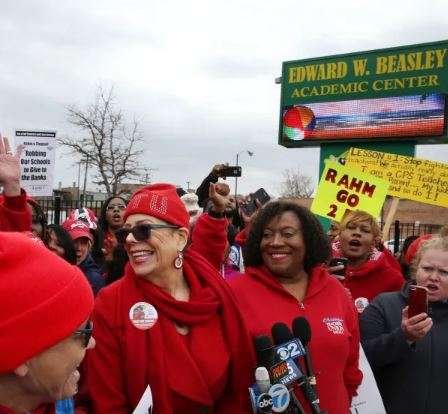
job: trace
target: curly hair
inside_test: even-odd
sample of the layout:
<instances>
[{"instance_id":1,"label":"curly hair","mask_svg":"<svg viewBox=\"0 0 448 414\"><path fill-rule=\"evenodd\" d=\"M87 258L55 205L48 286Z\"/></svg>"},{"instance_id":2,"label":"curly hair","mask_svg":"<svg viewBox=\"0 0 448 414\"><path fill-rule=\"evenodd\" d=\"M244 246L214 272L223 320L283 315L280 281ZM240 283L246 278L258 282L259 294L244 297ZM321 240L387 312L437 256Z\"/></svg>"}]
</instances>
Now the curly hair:
<instances>
[{"instance_id":1,"label":"curly hair","mask_svg":"<svg viewBox=\"0 0 448 414\"><path fill-rule=\"evenodd\" d=\"M330 257L330 245L329 241L316 217L306 208L289 201L275 201L267 204L256 216L253 223L243 252L244 256L244 262L246 266L258 266L264 263L260 251L260 245L265 228L271 220L282 215L284 212L291 212L296 215L302 227L302 233L305 246L304 270L308 272L314 267L319 264L325 263Z\"/></svg>"}]
</instances>

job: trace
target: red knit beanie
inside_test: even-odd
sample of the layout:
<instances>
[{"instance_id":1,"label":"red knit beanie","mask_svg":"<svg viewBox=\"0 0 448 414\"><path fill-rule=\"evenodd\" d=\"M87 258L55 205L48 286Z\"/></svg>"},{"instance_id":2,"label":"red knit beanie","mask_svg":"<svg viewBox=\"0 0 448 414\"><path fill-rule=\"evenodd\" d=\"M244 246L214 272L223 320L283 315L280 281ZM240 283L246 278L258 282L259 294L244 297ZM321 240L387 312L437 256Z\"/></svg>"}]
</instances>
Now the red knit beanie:
<instances>
[{"instance_id":1,"label":"red knit beanie","mask_svg":"<svg viewBox=\"0 0 448 414\"><path fill-rule=\"evenodd\" d=\"M12 372L16 367L71 335L89 316L93 308L93 297L92 290L84 274L75 266L71 265L43 246L41 246L24 234L0 232L0 374Z\"/></svg>"},{"instance_id":2,"label":"red knit beanie","mask_svg":"<svg viewBox=\"0 0 448 414\"><path fill-rule=\"evenodd\" d=\"M134 193L131 198L126 208L124 215L124 221L129 216L133 214L144 214L158 218L170 224L188 228L189 220L189 215L183 203L179 197L174 186L170 184L160 183L146 186Z\"/></svg>"},{"instance_id":3,"label":"red knit beanie","mask_svg":"<svg viewBox=\"0 0 448 414\"><path fill-rule=\"evenodd\" d=\"M431 234L425 234L419 237L410 244L405 254L405 260L407 264L411 264L413 261L419 249L423 243L424 242L434 236Z\"/></svg>"}]
</instances>

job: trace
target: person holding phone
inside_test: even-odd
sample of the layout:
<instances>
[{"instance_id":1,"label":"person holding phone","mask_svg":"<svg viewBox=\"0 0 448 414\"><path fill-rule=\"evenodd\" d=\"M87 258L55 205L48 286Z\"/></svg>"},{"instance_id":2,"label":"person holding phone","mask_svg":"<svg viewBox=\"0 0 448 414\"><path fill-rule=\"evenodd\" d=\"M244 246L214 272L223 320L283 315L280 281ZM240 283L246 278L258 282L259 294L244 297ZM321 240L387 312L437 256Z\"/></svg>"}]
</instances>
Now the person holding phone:
<instances>
[{"instance_id":1,"label":"person holding phone","mask_svg":"<svg viewBox=\"0 0 448 414\"><path fill-rule=\"evenodd\" d=\"M441 414L447 412L446 391L446 382L448 378L448 286L448 237L435 237L423 243L416 255L413 265L413 280L407 283L401 291L381 294L366 308L360 318L361 337L364 350L374 372L388 414ZM417 289L412 290L415 284Z\"/></svg>"}]
</instances>

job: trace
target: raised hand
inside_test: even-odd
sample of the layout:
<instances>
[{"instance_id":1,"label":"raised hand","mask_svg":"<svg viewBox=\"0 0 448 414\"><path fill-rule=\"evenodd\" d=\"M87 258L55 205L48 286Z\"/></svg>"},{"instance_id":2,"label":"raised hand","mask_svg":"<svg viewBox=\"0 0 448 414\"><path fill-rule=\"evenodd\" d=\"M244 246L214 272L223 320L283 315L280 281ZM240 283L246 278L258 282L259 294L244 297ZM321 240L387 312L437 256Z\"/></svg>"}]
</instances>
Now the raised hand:
<instances>
[{"instance_id":1,"label":"raised hand","mask_svg":"<svg viewBox=\"0 0 448 414\"><path fill-rule=\"evenodd\" d=\"M0 183L3 187L4 195L11 197L20 195L20 159L23 148L22 146L17 148L16 154L12 153L9 141L7 137L0 137Z\"/></svg>"},{"instance_id":2,"label":"raised hand","mask_svg":"<svg viewBox=\"0 0 448 414\"><path fill-rule=\"evenodd\" d=\"M209 192L209 197L213 204L213 210L217 212L224 212L229 203L230 189L228 185L224 183L210 183Z\"/></svg>"}]
</instances>

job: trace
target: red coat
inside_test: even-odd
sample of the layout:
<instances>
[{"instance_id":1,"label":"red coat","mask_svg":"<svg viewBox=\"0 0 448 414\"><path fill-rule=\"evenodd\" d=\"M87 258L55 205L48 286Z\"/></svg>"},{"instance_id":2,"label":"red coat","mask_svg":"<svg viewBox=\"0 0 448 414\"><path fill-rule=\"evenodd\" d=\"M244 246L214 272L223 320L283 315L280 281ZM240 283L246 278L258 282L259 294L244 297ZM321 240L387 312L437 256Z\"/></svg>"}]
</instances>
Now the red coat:
<instances>
[{"instance_id":1,"label":"red coat","mask_svg":"<svg viewBox=\"0 0 448 414\"><path fill-rule=\"evenodd\" d=\"M378 252L377 256L370 259L358 267L354 267L348 266L346 272L346 278L344 282L344 286L349 289L351 293L356 307L360 313L375 297L381 293L388 292L399 291L404 283L404 279L402 273L396 268L392 267L389 258L382 252Z\"/></svg>"},{"instance_id":2,"label":"red coat","mask_svg":"<svg viewBox=\"0 0 448 414\"><path fill-rule=\"evenodd\" d=\"M27 197L23 189L20 196L12 197L0 196L0 231L15 231L19 232L31 230L31 212L26 201Z\"/></svg>"},{"instance_id":3,"label":"red coat","mask_svg":"<svg viewBox=\"0 0 448 414\"><path fill-rule=\"evenodd\" d=\"M292 321L298 316L304 316L308 321L312 331L310 347L314 369L317 374L317 385L322 409L332 414L348 414L350 401L362 379L362 373L358 368L359 346L359 336L358 319L350 299L341 284L322 267L317 267L313 269L305 298L301 304L289 293L265 267L255 268L248 267L245 275L232 279L229 283L236 296L252 336L270 335L272 325L277 322L283 322L290 326Z\"/></svg>"},{"instance_id":4,"label":"red coat","mask_svg":"<svg viewBox=\"0 0 448 414\"><path fill-rule=\"evenodd\" d=\"M172 321L172 307L169 313L167 308L174 299L170 298L160 299L163 294L153 285L148 297L148 287L140 289L142 282L135 278L129 266L124 277L101 291L97 298L93 317L97 347L87 354L87 385L92 399L95 413L124 414L133 411L148 383L152 387L155 413L166 413L158 407L168 402L175 411L184 414L196 414L199 408L210 404L199 404L204 386L194 388L199 380L214 379L207 383L215 413L241 414L249 412L247 392L252 376L254 364L254 354L251 341L230 289L220 275L209 266L211 262L216 270L222 260L223 245L226 241L227 220L217 220L204 215L198 219L196 235L187 253L184 262L184 276L190 266L189 259L196 257L195 262L203 261L202 269L207 269L208 274L200 276L201 288L191 288L198 283L186 277L190 284L191 293L190 302L198 301L199 295L206 296L200 307L208 306L219 297L220 308L207 323L194 325L186 338L171 332L175 329L166 320ZM129 319L130 306L147 298L158 309L159 317L157 324L147 331L140 331L133 327ZM211 251L208 263L196 252ZM196 362L199 368L204 361L204 369L197 371L192 360ZM172 394L165 396L167 381ZM199 347L204 351L199 354L193 350ZM176 304L177 309L188 306L184 304ZM201 342L195 341L201 331ZM186 388L193 392L185 395ZM197 266L192 269L201 273ZM191 353L184 351L185 346ZM191 313L192 319L197 314Z\"/></svg>"},{"instance_id":5,"label":"red coat","mask_svg":"<svg viewBox=\"0 0 448 414\"><path fill-rule=\"evenodd\" d=\"M404 282L404 278L401 272L399 265L396 260L389 252L381 251L374 249L369 259L359 266L355 267L348 265L346 271L345 279L343 282L344 286L349 290L351 294L359 313L361 313L370 302L378 295L385 292L391 292L400 290ZM343 257L338 242L332 244L333 257Z\"/></svg>"}]
</instances>

